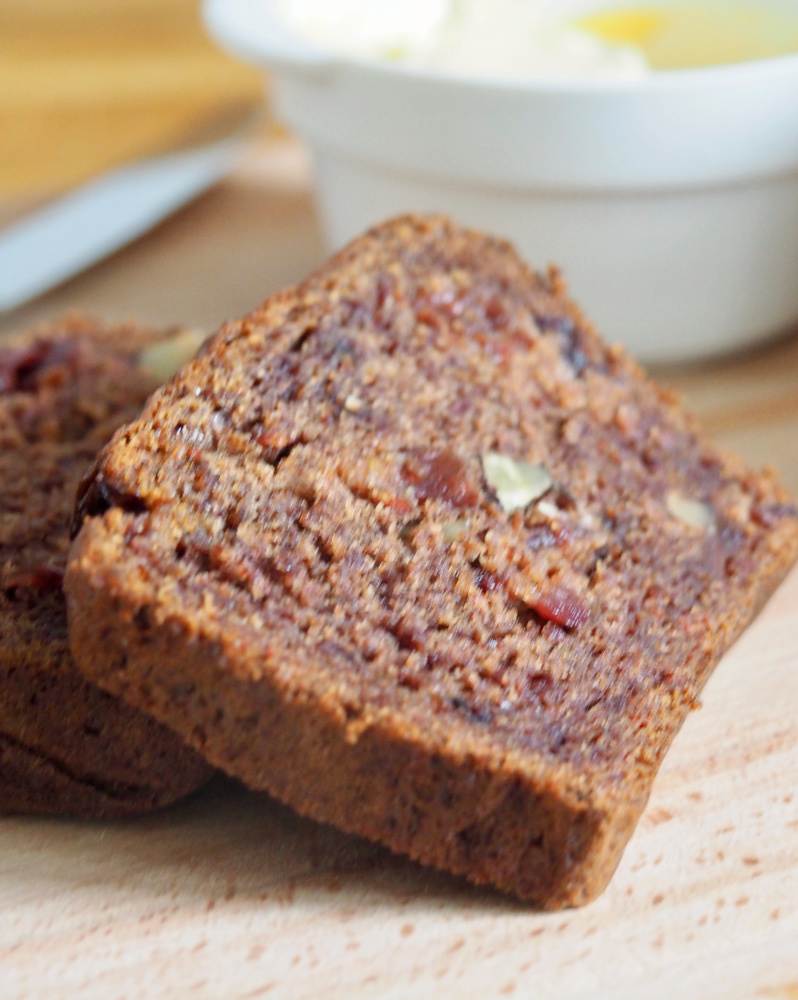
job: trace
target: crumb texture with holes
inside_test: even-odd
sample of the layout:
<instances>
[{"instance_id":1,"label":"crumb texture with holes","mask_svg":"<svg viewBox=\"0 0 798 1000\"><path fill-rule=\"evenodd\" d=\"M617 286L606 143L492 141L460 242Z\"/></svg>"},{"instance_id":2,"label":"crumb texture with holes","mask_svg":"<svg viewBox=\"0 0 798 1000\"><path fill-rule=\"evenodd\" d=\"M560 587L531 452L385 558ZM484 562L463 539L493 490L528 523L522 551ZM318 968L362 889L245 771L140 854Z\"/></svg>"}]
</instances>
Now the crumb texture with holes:
<instances>
[{"instance_id":1,"label":"crumb texture with holes","mask_svg":"<svg viewBox=\"0 0 798 1000\"><path fill-rule=\"evenodd\" d=\"M406 217L376 228L346 248L297 288L275 295L250 316L222 327L199 357L151 399L141 418L114 438L80 496L66 586L74 654L86 674L168 723L218 766L311 816L381 842L400 852L553 908L585 902L606 886L643 807L659 762L715 663L783 576L798 550L798 515L771 473L753 474L706 442L669 392L650 381L620 349L605 346L567 296L558 275L532 272L507 244L458 227L446 219Z\"/></svg>"}]
</instances>

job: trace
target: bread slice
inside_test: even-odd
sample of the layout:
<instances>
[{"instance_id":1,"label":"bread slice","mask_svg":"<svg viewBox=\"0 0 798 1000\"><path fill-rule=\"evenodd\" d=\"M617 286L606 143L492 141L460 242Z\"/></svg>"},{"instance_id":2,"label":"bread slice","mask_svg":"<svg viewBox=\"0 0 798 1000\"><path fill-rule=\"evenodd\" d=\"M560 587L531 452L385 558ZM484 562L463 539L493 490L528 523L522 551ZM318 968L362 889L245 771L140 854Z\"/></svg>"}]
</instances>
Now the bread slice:
<instances>
[{"instance_id":1,"label":"bread slice","mask_svg":"<svg viewBox=\"0 0 798 1000\"><path fill-rule=\"evenodd\" d=\"M777 584L798 552L798 515L771 473L755 475L705 442L669 392L648 380L620 349L606 347L566 297L559 276L529 271L508 244L459 228L444 218L407 218L387 223L354 242L297 288L275 295L249 317L224 326L199 357L151 399L140 419L115 436L83 491L66 581L72 647L79 666L94 680L175 728L213 763L307 815L376 840L412 857L553 908L584 903L605 887L644 806L659 763L713 666Z\"/></svg>"},{"instance_id":2,"label":"bread slice","mask_svg":"<svg viewBox=\"0 0 798 1000\"><path fill-rule=\"evenodd\" d=\"M0 343L0 813L60 813L109 817L141 812L164 804L194 789L208 778L211 768L170 730L97 688L75 669L67 648L65 601L61 584L69 543L69 525L76 489L100 448L121 423L136 416L150 392L162 381L153 366L162 368L170 350L188 348L186 335L157 334L127 325L109 329L77 316Z\"/></svg>"}]
</instances>

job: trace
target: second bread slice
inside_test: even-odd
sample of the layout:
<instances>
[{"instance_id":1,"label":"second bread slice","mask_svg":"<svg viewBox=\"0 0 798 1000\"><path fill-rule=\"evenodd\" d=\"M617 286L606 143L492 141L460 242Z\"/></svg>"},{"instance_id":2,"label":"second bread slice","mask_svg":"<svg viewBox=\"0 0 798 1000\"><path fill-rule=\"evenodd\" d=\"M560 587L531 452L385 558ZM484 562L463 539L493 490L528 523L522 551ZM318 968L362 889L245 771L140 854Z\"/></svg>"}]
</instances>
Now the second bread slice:
<instances>
[{"instance_id":1,"label":"second bread slice","mask_svg":"<svg viewBox=\"0 0 798 1000\"><path fill-rule=\"evenodd\" d=\"M114 817L143 813L171 802L200 786L210 775L212 769L174 733L145 714L101 690L76 669L68 650L66 612L62 580L69 544L69 526L76 489L103 444L121 423L133 419L180 354L199 345L185 334L160 334L127 324L110 328L77 315L3 341L0 351L0 813L70 814L85 817Z\"/></svg>"}]
</instances>

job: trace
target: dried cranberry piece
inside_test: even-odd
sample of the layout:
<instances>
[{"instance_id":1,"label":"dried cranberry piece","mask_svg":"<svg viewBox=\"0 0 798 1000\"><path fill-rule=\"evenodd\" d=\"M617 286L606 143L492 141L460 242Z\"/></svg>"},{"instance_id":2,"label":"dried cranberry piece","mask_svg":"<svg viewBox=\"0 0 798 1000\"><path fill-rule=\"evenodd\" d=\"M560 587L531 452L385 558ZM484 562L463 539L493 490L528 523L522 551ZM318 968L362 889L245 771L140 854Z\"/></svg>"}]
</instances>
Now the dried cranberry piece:
<instances>
[{"instance_id":1,"label":"dried cranberry piece","mask_svg":"<svg viewBox=\"0 0 798 1000\"><path fill-rule=\"evenodd\" d=\"M751 519L758 525L767 529L775 527L781 520L798 517L798 509L790 503L768 502L754 504L751 510Z\"/></svg>"},{"instance_id":2,"label":"dried cranberry piece","mask_svg":"<svg viewBox=\"0 0 798 1000\"><path fill-rule=\"evenodd\" d=\"M90 517L100 516L112 507L118 507L130 513L143 513L147 508L145 501L140 496L122 491L99 471L100 459L99 457L82 479L78 487L75 505L70 525L70 537L74 538L79 531L84 520Z\"/></svg>"},{"instance_id":3,"label":"dried cranberry piece","mask_svg":"<svg viewBox=\"0 0 798 1000\"><path fill-rule=\"evenodd\" d=\"M402 473L406 480L410 482L418 499L439 499L458 507L475 507L480 501L480 492L470 480L467 464L451 450L416 449L407 456L402 468Z\"/></svg>"},{"instance_id":4,"label":"dried cranberry piece","mask_svg":"<svg viewBox=\"0 0 798 1000\"><path fill-rule=\"evenodd\" d=\"M549 674L543 671L534 671L524 677L524 682L529 691L533 693L544 691L552 687L555 682L553 677Z\"/></svg>"},{"instance_id":5,"label":"dried cranberry piece","mask_svg":"<svg viewBox=\"0 0 798 1000\"><path fill-rule=\"evenodd\" d=\"M37 341L25 347L4 351L0 357L0 392L6 393L20 391L27 380L44 362L52 346L44 341Z\"/></svg>"},{"instance_id":6,"label":"dried cranberry piece","mask_svg":"<svg viewBox=\"0 0 798 1000\"><path fill-rule=\"evenodd\" d=\"M589 607L583 599L563 586L553 585L540 593L535 599L526 602L536 612L545 619L569 629L580 627L588 622L590 615Z\"/></svg>"},{"instance_id":7,"label":"dried cranberry piece","mask_svg":"<svg viewBox=\"0 0 798 1000\"><path fill-rule=\"evenodd\" d=\"M506 584L506 579L499 575L492 573L478 565L476 567L476 584L483 593L490 593L502 589Z\"/></svg>"},{"instance_id":8,"label":"dried cranberry piece","mask_svg":"<svg viewBox=\"0 0 798 1000\"><path fill-rule=\"evenodd\" d=\"M541 315L534 318L540 330L544 332L554 332L559 335L562 345L563 355L571 366L576 376L580 376L587 367L596 367L600 370L604 369L604 365L592 363L587 351L584 335L571 318L566 316Z\"/></svg>"},{"instance_id":9,"label":"dried cranberry piece","mask_svg":"<svg viewBox=\"0 0 798 1000\"><path fill-rule=\"evenodd\" d=\"M2 589L6 591L17 588L29 588L43 590L57 590L62 588L64 576L63 569L48 563L44 563L25 569L13 571L2 578Z\"/></svg>"},{"instance_id":10,"label":"dried cranberry piece","mask_svg":"<svg viewBox=\"0 0 798 1000\"><path fill-rule=\"evenodd\" d=\"M32 392L38 389L49 373L61 371L68 375L74 374L77 370L80 351L80 343L72 338L53 342L42 340L37 340L27 346L6 351L0 354L0 393L15 392Z\"/></svg>"},{"instance_id":11,"label":"dried cranberry piece","mask_svg":"<svg viewBox=\"0 0 798 1000\"><path fill-rule=\"evenodd\" d=\"M549 525L543 524L537 524L531 526L528 530L526 536L526 546L533 551L556 546L559 540L559 533L555 534Z\"/></svg>"}]
</instances>

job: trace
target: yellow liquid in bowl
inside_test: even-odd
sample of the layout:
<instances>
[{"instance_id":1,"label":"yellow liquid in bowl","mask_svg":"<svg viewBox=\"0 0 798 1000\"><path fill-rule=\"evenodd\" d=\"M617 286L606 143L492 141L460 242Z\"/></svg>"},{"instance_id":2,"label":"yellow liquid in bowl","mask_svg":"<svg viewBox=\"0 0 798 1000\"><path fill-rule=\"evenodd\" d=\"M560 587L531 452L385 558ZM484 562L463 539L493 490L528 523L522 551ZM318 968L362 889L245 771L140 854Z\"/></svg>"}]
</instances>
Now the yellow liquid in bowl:
<instances>
[{"instance_id":1,"label":"yellow liquid in bowl","mask_svg":"<svg viewBox=\"0 0 798 1000\"><path fill-rule=\"evenodd\" d=\"M677 70L742 62L798 52L798 12L792 15L763 3L710 2L706 3L677 3L614 8L585 15L576 21L576 26L607 43L629 46L641 50L653 70Z\"/></svg>"}]
</instances>

